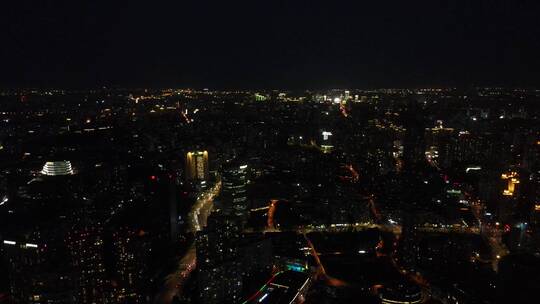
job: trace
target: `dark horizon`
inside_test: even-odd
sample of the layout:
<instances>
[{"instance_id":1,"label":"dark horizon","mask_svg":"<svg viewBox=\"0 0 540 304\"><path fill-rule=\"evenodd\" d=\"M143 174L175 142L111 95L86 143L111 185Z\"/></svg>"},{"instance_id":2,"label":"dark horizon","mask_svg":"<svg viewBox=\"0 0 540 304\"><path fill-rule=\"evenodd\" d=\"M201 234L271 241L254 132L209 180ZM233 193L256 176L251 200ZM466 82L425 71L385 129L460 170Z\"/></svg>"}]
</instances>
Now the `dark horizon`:
<instances>
[{"instance_id":1,"label":"dark horizon","mask_svg":"<svg viewBox=\"0 0 540 304\"><path fill-rule=\"evenodd\" d=\"M540 90L540 85L538 86L482 85L428 85L377 86L349 87L342 85L337 86L303 87L242 87L222 86L216 87L199 85L189 86L185 85L169 86L147 85L149 86L139 85L120 85L113 84L109 85L83 85L51 86L39 85L29 86L18 85L8 86L0 86L0 90L15 92L21 92L29 90L39 90L40 92L49 90L54 91L61 90L69 92L91 90L103 90L107 91L122 90L128 91L147 90L185 90L202 91L206 90L216 92L231 92L235 91L242 92L269 92L273 91L278 92L290 92L294 93L311 92L338 91L342 90L359 91L398 90L414 90L433 89L454 90L457 92L466 92L473 91L477 89L506 90L525 90L536 91Z\"/></svg>"},{"instance_id":2,"label":"dark horizon","mask_svg":"<svg viewBox=\"0 0 540 304\"><path fill-rule=\"evenodd\" d=\"M0 56L2 71L0 87L93 87L110 86L133 87L268 88L301 89L307 88L446 87L500 86L507 87L536 87L540 82L540 74L535 72L540 68L540 26L536 19L539 5L497 1L458 1L451 3L440 1L421 1L417 3L398 3L386 0L381 3L352 4L341 1L323 4L310 2L234 3L171 3L166 5L102 3L83 3L63 1L33 3L12 3L4 5L2 21L4 44Z\"/></svg>"}]
</instances>

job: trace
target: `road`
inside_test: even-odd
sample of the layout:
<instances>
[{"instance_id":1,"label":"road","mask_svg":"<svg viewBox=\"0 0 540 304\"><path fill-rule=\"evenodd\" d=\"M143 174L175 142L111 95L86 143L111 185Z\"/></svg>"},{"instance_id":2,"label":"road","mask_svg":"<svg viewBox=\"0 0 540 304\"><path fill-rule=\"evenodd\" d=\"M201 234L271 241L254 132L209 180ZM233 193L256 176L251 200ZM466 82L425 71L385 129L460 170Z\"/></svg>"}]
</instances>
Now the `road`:
<instances>
[{"instance_id":1,"label":"road","mask_svg":"<svg viewBox=\"0 0 540 304\"><path fill-rule=\"evenodd\" d=\"M249 303L259 299L264 296L264 292L273 281L285 271L280 271L276 273L272 275L272 276L259 290L249 297L243 302L241 303L244 304Z\"/></svg>"},{"instance_id":2,"label":"road","mask_svg":"<svg viewBox=\"0 0 540 304\"><path fill-rule=\"evenodd\" d=\"M274 219L275 217L275 213L277 206L278 200L272 199L270 202L267 214L267 229L275 229L275 223Z\"/></svg>"},{"instance_id":3,"label":"road","mask_svg":"<svg viewBox=\"0 0 540 304\"><path fill-rule=\"evenodd\" d=\"M275 272L271 277L260 289L246 299L242 304L254 303L277 304L286 304L301 303L305 294L313 282L313 278L310 274L286 270Z\"/></svg>"},{"instance_id":4,"label":"road","mask_svg":"<svg viewBox=\"0 0 540 304\"><path fill-rule=\"evenodd\" d=\"M162 290L155 299L154 303L159 304L170 304L175 295L180 295L183 289L185 283L196 266L196 253L195 240L190 245L187 251L183 257L179 259L176 271L167 276ZM221 188L221 182L217 182L215 186L207 190L199 195L190 212L188 220L190 233L194 233L201 230L206 226L207 219L211 212L213 207L213 199L219 192Z\"/></svg>"},{"instance_id":5,"label":"road","mask_svg":"<svg viewBox=\"0 0 540 304\"><path fill-rule=\"evenodd\" d=\"M377 229L384 232L388 232L398 236L402 233L402 229L401 225L393 224L356 223L348 223L346 224L337 224L314 226L310 225L292 228L286 228L266 227L262 230L248 229L245 230L246 233L259 232L267 233L274 232L296 232L300 233L323 232L333 233L362 231L370 229ZM480 234L480 229L477 227L465 227L455 225L457 226L416 226L415 228L418 232L441 234L454 233L463 234Z\"/></svg>"}]
</instances>

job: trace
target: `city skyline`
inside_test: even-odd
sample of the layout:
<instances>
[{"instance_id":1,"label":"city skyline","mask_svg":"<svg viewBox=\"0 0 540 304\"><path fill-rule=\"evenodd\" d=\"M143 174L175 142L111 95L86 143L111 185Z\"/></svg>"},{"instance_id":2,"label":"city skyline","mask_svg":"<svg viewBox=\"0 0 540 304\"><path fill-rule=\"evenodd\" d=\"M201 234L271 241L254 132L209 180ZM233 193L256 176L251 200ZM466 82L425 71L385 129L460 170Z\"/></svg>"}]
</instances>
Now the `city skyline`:
<instances>
[{"instance_id":1,"label":"city skyline","mask_svg":"<svg viewBox=\"0 0 540 304\"><path fill-rule=\"evenodd\" d=\"M189 1L149 2L33 0L5 2L0 10L0 300L0 304L498 304L536 302L540 282L540 106L540 2L478 0L358 1Z\"/></svg>"}]
</instances>

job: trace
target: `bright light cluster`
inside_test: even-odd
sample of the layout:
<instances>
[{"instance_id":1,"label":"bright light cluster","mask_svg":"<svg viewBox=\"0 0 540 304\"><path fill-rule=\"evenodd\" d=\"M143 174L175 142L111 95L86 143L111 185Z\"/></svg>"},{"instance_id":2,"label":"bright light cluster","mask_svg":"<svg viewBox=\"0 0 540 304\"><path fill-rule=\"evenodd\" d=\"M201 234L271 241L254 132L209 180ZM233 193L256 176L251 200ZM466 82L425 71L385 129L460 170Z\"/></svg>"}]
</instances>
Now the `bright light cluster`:
<instances>
[{"instance_id":1,"label":"bright light cluster","mask_svg":"<svg viewBox=\"0 0 540 304\"><path fill-rule=\"evenodd\" d=\"M508 182L507 188L503 190L503 195L508 196L513 196L515 191L515 185L520 183L517 172L511 172L507 174L505 173L504 172L501 176L502 180L507 180Z\"/></svg>"},{"instance_id":2,"label":"bright light cluster","mask_svg":"<svg viewBox=\"0 0 540 304\"><path fill-rule=\"evenodd\" d=\"M52 176L56 176L73 175L74 173L72 166L70 161L54 161L50 162L46 162L41 172L43 175Z\"/></svg>"}]
</instances>

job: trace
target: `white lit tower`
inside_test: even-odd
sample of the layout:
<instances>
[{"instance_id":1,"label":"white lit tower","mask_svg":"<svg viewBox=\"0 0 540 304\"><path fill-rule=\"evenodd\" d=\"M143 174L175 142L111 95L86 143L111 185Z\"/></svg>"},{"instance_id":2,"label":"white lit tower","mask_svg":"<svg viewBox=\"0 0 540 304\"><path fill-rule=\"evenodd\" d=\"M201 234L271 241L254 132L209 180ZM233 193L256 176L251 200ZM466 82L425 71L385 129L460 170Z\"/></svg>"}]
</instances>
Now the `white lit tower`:
<instances>
[{"instance_id":1,"label":"white lit tower","mask_svg":"<svg viewBox=\"0 0 540 304\"><path fill-rule=\"evenodd\" d=\"M226 214L235 215L245 219L247 215L248 204L246 187L247 183L247 172L248 166L245 164L236 164L225 167L222 174L222 186L221 201L223 205L223 210Z\"/></svg>"}]
</instances>

